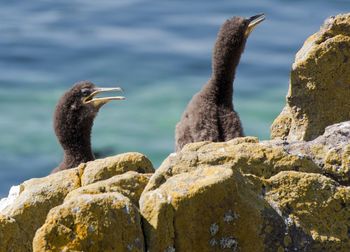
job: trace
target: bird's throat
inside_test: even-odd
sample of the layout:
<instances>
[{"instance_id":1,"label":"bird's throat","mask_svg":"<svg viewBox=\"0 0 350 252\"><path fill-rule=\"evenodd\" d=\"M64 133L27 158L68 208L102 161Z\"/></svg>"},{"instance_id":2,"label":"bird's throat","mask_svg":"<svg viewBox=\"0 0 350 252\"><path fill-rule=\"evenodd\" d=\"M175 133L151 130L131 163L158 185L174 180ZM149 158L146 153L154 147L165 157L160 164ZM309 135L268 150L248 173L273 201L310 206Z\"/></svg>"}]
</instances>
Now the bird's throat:
<instances>
[{"instance_id":1,"label":"bird's throat","mask_svg":"<svg viewBox=\"0 0 350 252\"><path fill-rule=\"evenodd\" d=\"M94 157L91 146L91 134L93 123L93 119L88 119L90 120L83 123L72 124L66 127L57 135L64 152L64 157L63 161L61 165L67 168L72 168L77 166L81 163L90 161L94 160Z\"/></svg>"}]
</instances>

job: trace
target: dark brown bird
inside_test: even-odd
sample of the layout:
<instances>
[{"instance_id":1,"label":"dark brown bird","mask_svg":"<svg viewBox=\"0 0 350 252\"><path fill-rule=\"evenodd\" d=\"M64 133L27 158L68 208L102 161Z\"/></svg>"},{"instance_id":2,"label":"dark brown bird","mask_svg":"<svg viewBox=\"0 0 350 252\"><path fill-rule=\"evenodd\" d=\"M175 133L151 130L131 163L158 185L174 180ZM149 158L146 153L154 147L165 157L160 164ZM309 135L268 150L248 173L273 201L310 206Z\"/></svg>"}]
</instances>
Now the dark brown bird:
<instances>
[{"instance_id":1,"label":"dark brown bird","mask_svg":"<svg viewBox=\"0 0 350 252\"><path fill-rule=\"evenodd\" d=\"M81 163L94 160L94 156L91 147L91 132L94 120L99 110L103 105L112 100L124 100L125 98L121 96L101 97L97 97L97 95L103 92L122 91L120 87L114 88L101 88L97 87L92 83L88 81L83 81L76 84L61 97L56 107L54 115L54 128L56 136L64 151L64 155L62 163L51 172L54 173L58 171L76 167Z\"/></svg>"},{"instance_id":2,"label":"dark brown bird","mask_svg":"<svg viewBox=\"0 0 350 252\"><path fill-rule=\"evenodd\" d=\"M180 122L176 126L175 138L176 146L176 151L179 151L188 143L203 141L209 141L218 142L227 141L236 137L243 136L243 131L238 114L235 112L232 100L233 94L233 84L236 68L239 63L242 52L243 53L247 39L252 30L261 22L265 19L264 14L260 14L247 19L240 17L234 17L224 23L219 32L213 52L212 61L212 74L209 80L198 93L193 96L181 118Z\"/></svg>"}]
</instances>

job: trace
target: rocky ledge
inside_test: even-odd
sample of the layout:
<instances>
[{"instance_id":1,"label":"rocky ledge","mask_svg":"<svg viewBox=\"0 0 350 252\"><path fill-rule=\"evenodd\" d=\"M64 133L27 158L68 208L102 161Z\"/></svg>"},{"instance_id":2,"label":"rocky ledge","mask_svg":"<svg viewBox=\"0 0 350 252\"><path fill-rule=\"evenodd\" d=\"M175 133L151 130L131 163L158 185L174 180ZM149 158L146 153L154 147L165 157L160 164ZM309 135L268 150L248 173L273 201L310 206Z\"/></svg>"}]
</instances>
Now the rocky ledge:
<instances>
[{"instance_id":1,"label":"rocky ledge","mask_svg":"<svg viewBox=\"0 0 350 252\"><path fill-rule=\"evenodd\" d=\"M200 142L187 145L182 151L169 156L155 172L148 158L138 153L127 153L82 164L77 168L61 172L42 178L26 181L14 190L5 208L0 211L0 251L149 251L154 252L195 251L350 251L350 118L347 107L350 81L348 54L350 46L350 15L339 15L328 20L317 34L308 39L299 53L293 66L290 89L287 98L287 105L272 127L273 140L261 141L254 137L239 138L223 143Z\"/></svg>"}]
</instances>

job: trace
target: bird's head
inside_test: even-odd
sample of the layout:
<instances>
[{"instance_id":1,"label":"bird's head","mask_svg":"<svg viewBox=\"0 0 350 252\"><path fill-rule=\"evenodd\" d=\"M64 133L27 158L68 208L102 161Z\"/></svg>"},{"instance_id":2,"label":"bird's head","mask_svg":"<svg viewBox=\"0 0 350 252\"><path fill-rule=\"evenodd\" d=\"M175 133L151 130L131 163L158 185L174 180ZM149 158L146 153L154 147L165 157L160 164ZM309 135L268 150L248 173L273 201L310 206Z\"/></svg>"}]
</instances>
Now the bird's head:
<instances>
[{"instance_id":1,"label":"bird's head","mask_svg":"<svg viewBox=\"0 0 350 252\"><path fill-rule=\"evenodd\" d=\"M214 70L224 70L221 68L233 66L235 67L238 63L241 55L244 49L246 41L248 37L257 25L262 22L265 18L265 14L259 14L249 18L235 17L228 20L222 25L217 38L216 43L214 48L213 57Z\"/></svg>"},{"instance_id":2,"label":"bird's head","mask_svg":"<svg viewBox=\"0 0 350 252\"><path fill-rule=\"evenodd\" d=\"M105 104L112 100L124 100L126 97L120 96L97 97L98 94L109 92L120 92L123 90L119 87L113 88L101 88L96 86L91 82L87 81L83 81L77 83L69 90L62 96L56 108L67 114L73 113L80 116L85 117L95 116L100 108Z\"/></svg>"},{"instance_id":3,"label":"bird's head","mask_svg":"<svg viewBox=\"0 0 350 252\"><path fill-rule=\"evenodd\" d=\"M62 145L73 138L79 140L76 138L81 138L90 133L92 127L93 121L99 110L103 105L113 100L124 100L126 97L120 96L97 97L99 94L109 92L119 92L123 90L119 87L113 88L101 88L96 86L91 82L87 81L83 81L77 83L62 96L57 104L54 116L54 124L55 132Z\"/></svg>"},{"instance_id":4,"label":"bird's head","mask_svg":"<svg viewBox=\"0 0 350 252\"><path fill-rule=\"evenodd\" d=\"M265 15L263 14L259 14L249 18L235 17L232 18L228 20L222 25L218 36L226 45L226 46L235 47L240 45L245 40L246 40L251 33L258 24L265 20Z\"/></svg>"}]
</instances>

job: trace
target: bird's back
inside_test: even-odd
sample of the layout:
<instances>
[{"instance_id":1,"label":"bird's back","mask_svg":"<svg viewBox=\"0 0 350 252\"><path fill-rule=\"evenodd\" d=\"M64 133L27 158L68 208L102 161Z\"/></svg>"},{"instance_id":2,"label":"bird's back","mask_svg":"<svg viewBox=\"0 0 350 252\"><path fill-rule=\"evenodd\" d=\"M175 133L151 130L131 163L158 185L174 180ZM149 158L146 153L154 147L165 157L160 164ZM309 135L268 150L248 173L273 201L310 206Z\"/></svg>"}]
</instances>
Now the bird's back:
<instances>
[{"instance_id":1,"label":"bird's back","mask_svg":"<svg viewBox=\"0 0 350 252\"><path fill-rule=\"evenodd\" d=\"M176 151L180 151L184 145L194 142L207 141L217 142L226 141L239 136L243 136L243 132L239 118L237 114L233 109L233 104L218 104L202 90L193 97L182 116L181 120L176 126L175 137Z\"/></svg>"}]
</instances>

